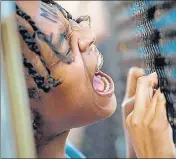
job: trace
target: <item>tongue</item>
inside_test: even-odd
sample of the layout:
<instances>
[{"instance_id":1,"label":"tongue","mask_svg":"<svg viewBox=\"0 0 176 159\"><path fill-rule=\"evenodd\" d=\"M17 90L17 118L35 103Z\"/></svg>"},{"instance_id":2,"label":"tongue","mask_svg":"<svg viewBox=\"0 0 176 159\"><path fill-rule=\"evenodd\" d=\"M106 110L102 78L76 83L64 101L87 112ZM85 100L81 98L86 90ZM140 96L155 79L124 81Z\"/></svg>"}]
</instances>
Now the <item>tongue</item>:
<instances>
[{"instance_id":1,"label":"tongue","mask_svg":"<svg viewBox=\"0 0 176 159\"><path fill-rule=\"evenodd\" d=\"M103 93L104 89L104 86L105 88L104 82L99 78L95 76L94 75L93 81L93 85L94 89L98 91L102 91Z\"/></svg>"}]
</instances>

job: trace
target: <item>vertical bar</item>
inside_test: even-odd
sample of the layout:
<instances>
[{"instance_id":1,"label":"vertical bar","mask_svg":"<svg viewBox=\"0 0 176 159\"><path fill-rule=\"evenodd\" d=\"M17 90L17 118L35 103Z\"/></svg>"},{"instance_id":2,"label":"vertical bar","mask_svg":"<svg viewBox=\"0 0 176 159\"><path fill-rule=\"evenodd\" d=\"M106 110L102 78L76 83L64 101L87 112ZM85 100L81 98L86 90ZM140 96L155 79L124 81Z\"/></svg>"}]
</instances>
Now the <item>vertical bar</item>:
<instances>
[{"instance_id":1,"label":"vertical bar","mask_svg":"<svg viewBox=\"0 0 176 159\"><path fill-rule=\"evenodd\" d=\"M10 1L2 1L1 4L1 31L2 35L1 37L3 57L4 62L5 66L6 76L8 89L8 93L10 108L10 110L12 118L12 123L15 141L16 154L16 158L33 158L35 157L35 153L34 144L30 115L30 111L29 106L28 97L24 75L22 63L21 51L20 50L19 40L17 34L17 30L15 18L15 7L14 2Z\"/></svg>"},{"instance_id":2,"label":"vertical bar","mask_svg":"<svg viewBox=\"0 0 176 159\"><path fill-rule=\"evenodd\" d=\"M14 139L12 127L12 120L10 112L9 114L10 110L9 99L7 93L7 86L4 69L4 64L2 58L2 49L1 52L1 157L4 158L16 158L16 151L14 141Z\"/></svg>"}]
</instances>

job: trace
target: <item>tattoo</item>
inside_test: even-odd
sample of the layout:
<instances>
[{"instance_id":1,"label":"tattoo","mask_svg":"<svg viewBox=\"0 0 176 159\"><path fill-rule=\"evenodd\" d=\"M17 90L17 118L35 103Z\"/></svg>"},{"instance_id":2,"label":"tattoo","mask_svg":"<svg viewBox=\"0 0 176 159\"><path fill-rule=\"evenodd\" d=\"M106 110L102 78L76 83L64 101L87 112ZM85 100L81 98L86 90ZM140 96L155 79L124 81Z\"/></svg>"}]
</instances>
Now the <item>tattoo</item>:
<instances>
[{"instance_id":1,"label":"tattoo","mask_svg":"<svg viewBox=\"0 0 176 159\"><path fill-rule=\"evenodd\" d=\"M58 16L56 12L58 11L52 6L49 6L49 5L42 2L41 4L43 7L48 9L48 11L52 12L53 16L55 16L57 19L57 15ZM54 11L54 9L55 9L55 10Z\"/></svg>"},{"instance_id":2,"label":"tattoo","mask_svg":"<svg viewBox=\"0 0 176 159\"><path fill-rule=\"evenodd\" d=\"M61 44L65 38L65 33L61 34L59 39L58 40L57 44Z\"/></svg>"},{"instance_id":3,"label":"tattoo","mask_svg":"<svg viewBox=\"0 0 176 159\"><path fill-rule=\"evenodd\" d=\"M51 32L49 36L49 40L51 44L52 43L53 37L53 32Z\"/></svg>"},{"instance_id":4,"label":"tattoo","mask_svg":"<svg viewBox=\"0 0 176 159\"><path fill-rule=\"evenodd\" d=\"M61 45L64 40L65 38L66 40L66 33L59 33L59 39L58 37L56 45ZM48 37L50 43L54 42L53 41L54 34L52 31Z\"/></svg>"},{"instance_id":5,"label":"tattoo","mask_svg":"<svg viewBox=\"0 0 176 159\"><path fill-rule=\"evenodd\" d=\"M42 2L41 3L41 14L40 15L45 18L49 20L54 23L57 23L58 16L55 10L54 11L54 7L48 5Z\"/></svg>"}]
</instances>

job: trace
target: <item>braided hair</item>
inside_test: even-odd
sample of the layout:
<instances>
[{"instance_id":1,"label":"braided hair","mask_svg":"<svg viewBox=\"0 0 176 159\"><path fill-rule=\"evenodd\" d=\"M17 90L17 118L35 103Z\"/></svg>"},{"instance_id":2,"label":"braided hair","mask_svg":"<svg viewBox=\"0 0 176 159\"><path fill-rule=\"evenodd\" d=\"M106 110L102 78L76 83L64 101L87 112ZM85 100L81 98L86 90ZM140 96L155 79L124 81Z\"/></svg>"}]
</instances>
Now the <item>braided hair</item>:
<instances>
[{"instance_id":1,"label":"braided hair","mask_svg":"<svg viewBox=\"0 0 176 159\"><path fill-rule=\"evenodd\" d=\"M62 83L63 82L58 79L54 79L51 75L49 68L46 65L45 61L42 59L40 50L37 45L35 41L35 37L38 37L41 41L45 42L60 60L65 63L70 64L71 64L72 60L72 57L70 53L70 48L65 55L57 50L46 35L39 29L35 23L27 13L26 13L20 8L16 5L16 14L26 21L32 28L34 32L32 36L27 29L24 26L18 25L18 30L22 38L22 39L31 51L37 55L41 61L47 73L47 77L44 77L37 72L31 62L26 58L24 54L22 54L24 67L27 68L29 77L32 77L36 85L36 87L32 88L28 88L28 92L29 98L33 99L37 101L40 101L41 99L39 90L43 90L46 94L47 93L52 90L53 87L56 87ZM47 143L43 139L43 133L41 129L43 123L42 116L37 110L35 110L31 109L32 118L32 122L35 140L36 148L37 152L39 152L39 147ZM82 22L83 21L87 21L89 16L82 16L77 19L73 19L71 14L63 8L57 3L52 0L43 0L41 1L56 8L60 11L67 20L72 20L78 23L78 24ZM50 137L47 141L51 140L53 138L58 135L57 133L57 135ZM66 38L66 34L64 32L64 38ZM47 80L47 83L43 82Z\"/></svg>"}]
</instances>

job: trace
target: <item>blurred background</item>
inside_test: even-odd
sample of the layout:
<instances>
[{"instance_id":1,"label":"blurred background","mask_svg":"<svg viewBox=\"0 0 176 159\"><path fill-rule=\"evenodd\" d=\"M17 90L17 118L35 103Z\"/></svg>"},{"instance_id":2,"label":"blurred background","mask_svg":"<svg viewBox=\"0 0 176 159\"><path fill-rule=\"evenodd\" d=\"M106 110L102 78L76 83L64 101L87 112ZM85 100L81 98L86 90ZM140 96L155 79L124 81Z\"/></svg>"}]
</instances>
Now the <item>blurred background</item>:
<instances>
[{"instance_id":1,"label":"blurred background","mask_svg":"<svg viewBox=\"0 0 176 159\"><path fill-rule=\"evenodd\" d=\"M87 15L91 16L92 28L97 36L96 45L104 57L104 64L102 70L111 76L115 85L115 92L117 99L117 103L118 105L115 113L110 118L98 122L92 125L87 126L71 130L69 137L69 141L77 148L88 158L125 158L125 143L122 125L121 109L121 105L125 91L126 79L129 68L133 66L144 67L146 62L144 57L145 47L144 52L140 52L139 48L144 46L141 42L141 31L138 23L145 24L142 22L146 22L142 31L143 37L149 36L152 43L161 45L162 50L158 53L166 57L165 63L169 63L173 67L165 67L166 73L173 83L171 86L173 91L171 94L173 101L173 112L176 107L176 51L176 0L171 1L146 1L148 2L138 1L137 6L134 1L56 1L74 16L75 19L80 16ZM2 117L1 121L8 125L7 129L1 125L1 132L5 134L10 131L11 125L5 122L9 120L8 115ZM4 138L4 146L1 145L1 150L5 151L13 148L13 144L12 139L9 139L9 144ZM156 32L150 32L151 26L147 24L146 19L151 21L154 26L153 30ZM6 92L3 92L5 95L2 95L1 105L7 101ZM2 113L10 111L2 107ZM155 54L150 49L150 57ZM154 41L158 38L161 41ZM138 10L142 8L142 13ZM141 14L146 12L146 16ZM147 37L144 41L147 43ZM172 122L175 119L170 118ZM150 58L148 62L152 62ZM167 82L165 86L169 86ZM11 134L7 134L7 136L11 136ZM1 85L5 85L2 82ZM5 81L4 79L0 81ZM12 152L12 154L16 152Z\"/></svg>"}]
</instances>

